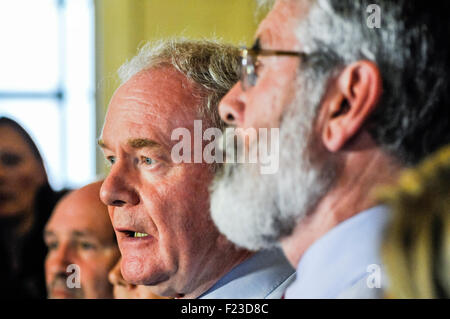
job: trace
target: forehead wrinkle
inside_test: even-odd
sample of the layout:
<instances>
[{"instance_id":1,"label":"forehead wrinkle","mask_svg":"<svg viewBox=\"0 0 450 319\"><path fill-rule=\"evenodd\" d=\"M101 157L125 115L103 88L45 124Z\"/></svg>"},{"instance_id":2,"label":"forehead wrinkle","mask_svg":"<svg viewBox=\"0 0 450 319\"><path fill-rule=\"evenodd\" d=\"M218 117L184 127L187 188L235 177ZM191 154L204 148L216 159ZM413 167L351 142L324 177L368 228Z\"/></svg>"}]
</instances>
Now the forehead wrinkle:
<instances>
[{"instance_id":1,"label":"forehead wrinkle","mask_svg":"<svg viewBox=\"0 0 450 319\"><path fill-rule=\"evenodd\" d=\"M136 121L137 124L141 124L146 125L150 122L168 122L168 117L166 113L162 111L163 108L159 105L155 103L145 102L141 99L137 98L130 98L126 100L137 103L122 103L119 105L119 109L123 109L126 113L133 115L133 121ZM146 121L148 123L142 123Z\"/></svg>"},{"instance_id":2,"label":"forehead wrinkle","mask_svg":"<svg viewBox=\"0 0 450 319\"><path fill-rule=\"evenodd\" d=\"M133 120L133 125L127 132L128 137L124 141L129 148L134 149L140 149L145 147L157 149L161 151L170 147L169 120L164 115L160 115L158 112L144 113L138 110L131 111L137 115Z\"/></svg>"},{"instance_id":3,"label":"forehead wrinkle","mask_svg":"<svg viewBox=\"0 0 450 319\"><path fill-rule=\"evenodd\" d=\"M183 104L187 101L186 90L188 89L183 89L183 96L171 95L169 93L165 94L151 90L139 89L133 89L133 93L142 93L137 95L133 94L125 95L121 100L119 104L119 108L125 108L128 113L133 112L140 118L145 118L148 120L164 121L168 122L170 117L169 113L176 110L177 116L186 115L188 108ZM154 117L154 119L148 119L148 116ZM172 108L169 104L173 105Z\"/></svg>"},{"instance_id":4,"label":"forehead wrinkle","mask_svg":"<svg viewBox=\"0 0 450 319\"><path fill-rule=\"evenodd\" d=\"M110 121L104 127L109 128L108 132L118 132L121 125L125 125L129 128L126 133L122 131L122 137L129 136L124 140L125 144L129 138L148 138L156 141L165 148L170 148L174 142L170 138L174 129L182 127L192 130L194 121L199 118L198 111L198 98L193 93L194 88L185 77L176 71L169 69L163 70L149 70L135 76L119 88L111 105L110 119L115 121ZM104 142L110 143L109 137L103 136Z\"/></svg>"},{"instance_id":5,"label":"forehead wrinkle","mask_svg":"<svg viewBox=\"0 0 450 319\"><path fill-rule=\"evenodd\" d=\"M142 103L149 104L149 101L161 99L164 100L171 100L173 103L178 104L182 101L188 99L192 96L196 86L190 82L186 77L178 71L171 68L168 68L162 75L158 71L159 77L154 77L149 75L159 70L145 70L135 75L132 79L125 83L123 88L128 96L136 98Z\"/></svg>"},{"instance_id":6,"label":"forehead wrinkle","mask_svg":"<svg viewBox=\"0 0 450 319\"><path fill-rule=\"evenodd\" d=\"M132 115L132 119L136 126L136 131L132 130L133 134L138 134L139 129L138 126L152 129L152 134L153 138L148 138L155 141L168 148L171 144L171 132L175 129L180 127L189 129L193 129L194 120L197 119L195 107L190 108L186 106L179 105L175 108L171 107L166 111L162 106L155 107L147 107L141 108L123 104L118 107L125 110L128 114ZM143 136L135 135L135 139L149 137L147 136Z\"/></svg>"},{"instance_id":7,"label":"forehead wrinkle","mask_svg":"<svg viewBox=\"0 0 450 319\"><path fill-rule=\"evenodd\" d=\"M130 100L141 104L162 113L168 109L174 111L176 110L177 115L181 113L187 114L192 107L185 104L198 104L201 97L197 96L197 88L196 84L191 82L186 76L173 68L169 68L144 70L137 74L130 80L123 85L123 97L125 101Z\"/></svg>"},{"instance_id":8,"label":"forehead wrinkle","mask_svg":"<svg viewBox=\"0 0 450 319\"><path fill-rule=\"evenodd\" d=\"M124 97L123 98L124 101L136 102L136 103L141 105L150 107L153 106L153 103L149 102L148 99L141 96L129 95L128 95Z\"/></svg>"}]
</instances>

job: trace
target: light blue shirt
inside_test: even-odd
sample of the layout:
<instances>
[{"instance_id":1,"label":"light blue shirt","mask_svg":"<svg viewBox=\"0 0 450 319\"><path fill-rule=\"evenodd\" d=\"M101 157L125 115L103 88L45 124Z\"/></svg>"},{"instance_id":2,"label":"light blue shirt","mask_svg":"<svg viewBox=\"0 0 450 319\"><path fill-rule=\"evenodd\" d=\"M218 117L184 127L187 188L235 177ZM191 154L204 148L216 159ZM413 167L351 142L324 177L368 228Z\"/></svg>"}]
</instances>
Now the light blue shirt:
<instances>
[{"instance_id":1,"label":"light blue shirt","mask_svg":"<svg viewBox=\"0 0 450 319\"><path fill-rule=\"evenodd\" d=\"M293 284L287 288L285 299L316 298L379 298L382 294L382 289L387 285L387 279L383 271L380 254L380 247L385 226L389 218L388 209L384 206L377 206L360 213L338 225L310 246L301 258L297 268L297 277ZM382 279L377 282L377 278Z\"/></svg>"},{"instance_id":2,"label":"light blue shirt","mask_svg":"<svg viewBox=\"0 0 450 319\"><path fill-rule=\"evenodd\" d=\"M235 267L223 277L209 290L198 298L202 299L278 299L282 297L288 285L292 283L295 278L295 271L279 249L260 251L251 257Z\"/></svg>"}]
</instances>

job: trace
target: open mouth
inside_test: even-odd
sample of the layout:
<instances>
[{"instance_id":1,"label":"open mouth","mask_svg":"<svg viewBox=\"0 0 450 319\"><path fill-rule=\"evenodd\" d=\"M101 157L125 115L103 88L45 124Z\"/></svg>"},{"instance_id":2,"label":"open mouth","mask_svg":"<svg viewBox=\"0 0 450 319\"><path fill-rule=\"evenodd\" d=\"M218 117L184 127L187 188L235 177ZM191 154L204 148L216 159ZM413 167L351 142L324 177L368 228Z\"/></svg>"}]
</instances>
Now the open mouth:
<instances>
[{"instance_id":1,"label":"open mouth","mask_svg":"<svg viewBox=\"0 0 450 319\"><path fill-rule=\"evenodd\" d=\"M141 238L148 237L149 235L145 233L133 231L120 231L126 235L126 237L133 238Z\"/></svg>"}]
</instances>

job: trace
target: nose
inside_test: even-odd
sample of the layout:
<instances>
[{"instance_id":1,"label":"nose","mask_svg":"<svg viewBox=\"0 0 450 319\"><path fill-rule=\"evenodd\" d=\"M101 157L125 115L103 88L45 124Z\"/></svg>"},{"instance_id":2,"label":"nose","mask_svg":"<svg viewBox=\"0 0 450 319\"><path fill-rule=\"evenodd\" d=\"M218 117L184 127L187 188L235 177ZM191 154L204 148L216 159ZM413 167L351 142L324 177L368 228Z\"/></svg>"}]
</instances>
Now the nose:
<instances>
[{"instance_id":1,"label":"nose","mask_svg":"<svg viewBox=\"0 0 450 319\"><path fill-rule=\"evenodd\" d=\"M116 285L125 287L129 285L128 284L124 279L121 273L121 262L119 259L119 261L109 273L108 276L109 281L112 285L116 286L118 286Z\"/></svg>"},{"instance_id":2,"label":"nose","mask_svg":"<svg viewBox=\"0 0 450 319\"><path fill-rule=\"evenodd\" d=\"M100 197L102 201L105 205L112 206L121 207L127 205L131 205L133 206L139 204L139 197L129 181L127 182L124 177L126 176L127 172L121 171L113 167L101 186L100 193ZM132 177L127 178L131 179Z\"/></svg>"},{"instance_id":3,"label":"nose","mask_svg":"<svg viewBox=\"0 0 450 319\"><path fill-rule=\"evenodd\" d=\"M231 126L242 126L244 122L245 103L242 97L243 94L240 82L239 82L233 86L233 87L225 96L222 100L219 106L219 112L220 116L224 122Z\"/></svg>"}]
</instances>

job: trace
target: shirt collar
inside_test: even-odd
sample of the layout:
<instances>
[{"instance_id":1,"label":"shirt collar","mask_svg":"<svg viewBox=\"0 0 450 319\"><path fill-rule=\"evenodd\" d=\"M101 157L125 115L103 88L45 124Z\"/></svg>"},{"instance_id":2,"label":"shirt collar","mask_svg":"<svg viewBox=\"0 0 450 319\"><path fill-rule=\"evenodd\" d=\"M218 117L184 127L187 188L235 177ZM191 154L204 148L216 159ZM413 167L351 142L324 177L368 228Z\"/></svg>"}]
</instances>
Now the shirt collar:
<instances>
[{"instance_id":1,"label":"shirt collar","mask_svg":"<svg viewBox=\"0 0 450 319\"><path fill-rule=\"evenodd\" d=\"M223 277L211 288L198 298L253 298L260 299L268 297L274 290L278 288L290 278L293 277L295 271L284 256L280 249L273 249L269 250L263 250L258 252L251 257L235 267Z\"/></svg>"},{"instance_id":2,"label":"shirt collar","mask_svg":"<svg viewBox=\"0 0 450 319\"><path fill-rule=\"evenodd\" d=\"M379 250L385 224L389 216L388 209L384 206L377 206L360 213L341 223L331 230L309 247L302 257L297 268L297 280L287 289L286 298L335 298L344 290L348 288L369 274L368 266L375 264L381 266L381 261Z\"/></svg>"}]
</instances>

